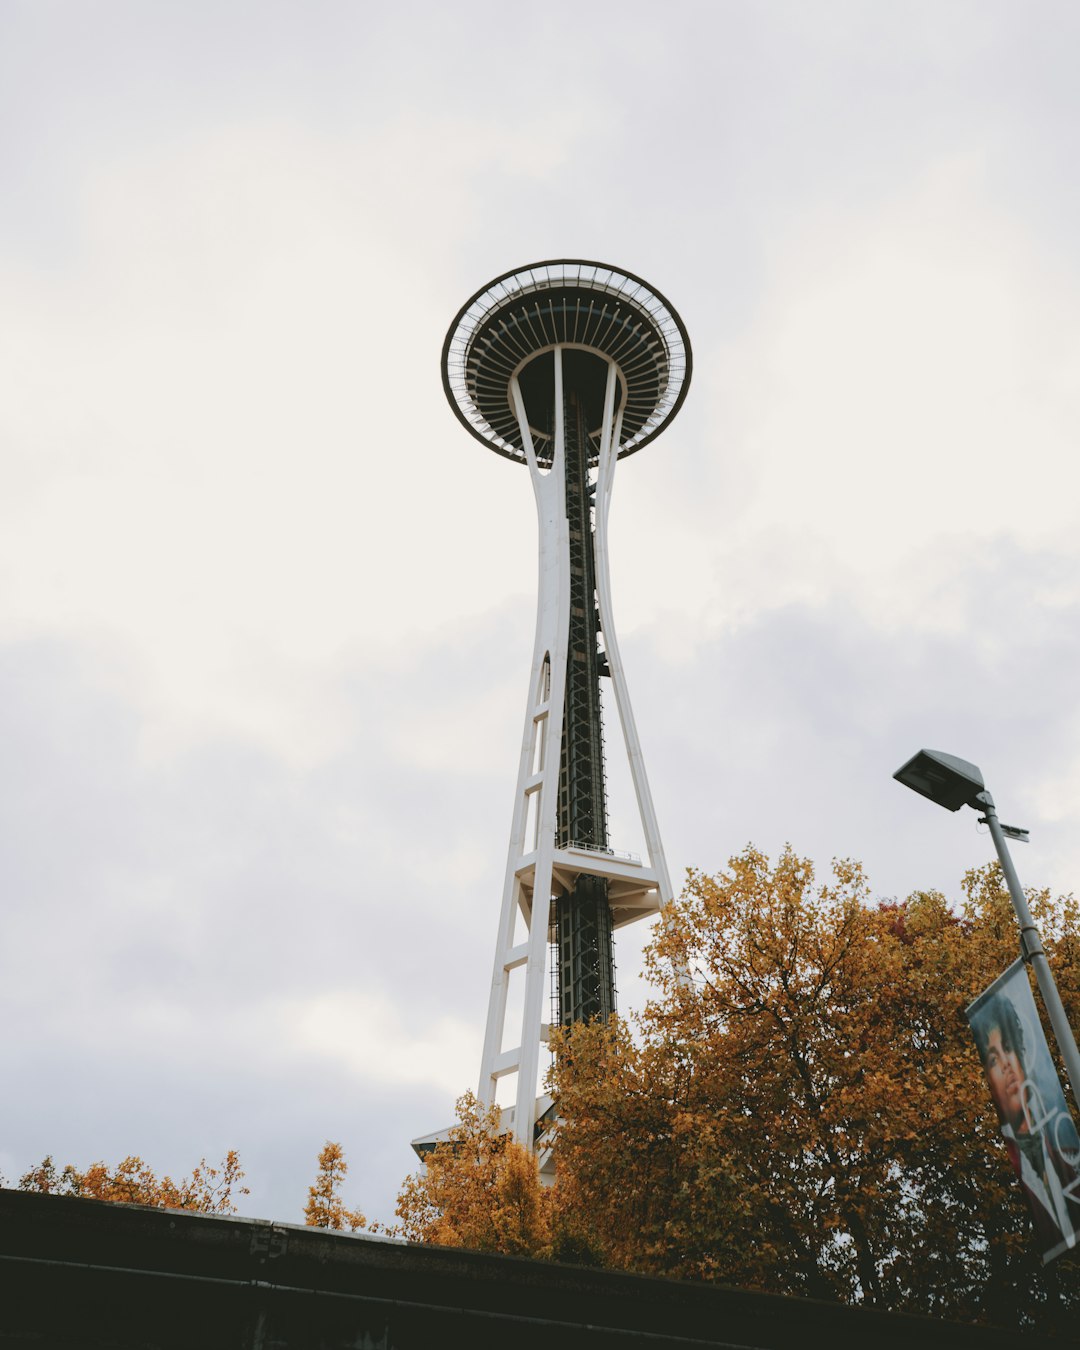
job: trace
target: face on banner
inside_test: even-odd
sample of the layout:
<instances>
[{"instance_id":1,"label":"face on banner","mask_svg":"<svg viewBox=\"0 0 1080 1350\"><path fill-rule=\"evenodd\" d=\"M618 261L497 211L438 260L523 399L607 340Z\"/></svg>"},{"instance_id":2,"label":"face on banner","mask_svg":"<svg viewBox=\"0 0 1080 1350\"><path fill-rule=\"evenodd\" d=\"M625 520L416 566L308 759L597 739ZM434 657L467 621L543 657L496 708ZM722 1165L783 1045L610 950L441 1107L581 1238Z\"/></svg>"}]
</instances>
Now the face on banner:
<instances>
[{"instance_id":1,"label":"face on banner","mask_svg":"<svg viewBox=\"0 0 1080 1350\"><path fill-rule=\"evenodd\" d=\"M1025 1195L1045 1263L1077 1243L1080 1232L1080 1139L1069 1111L1045 1040L1023 960L1016 962L967 1008L967 1016L978 1048L1011 1162Z\"/></svg>"}]
</instances>

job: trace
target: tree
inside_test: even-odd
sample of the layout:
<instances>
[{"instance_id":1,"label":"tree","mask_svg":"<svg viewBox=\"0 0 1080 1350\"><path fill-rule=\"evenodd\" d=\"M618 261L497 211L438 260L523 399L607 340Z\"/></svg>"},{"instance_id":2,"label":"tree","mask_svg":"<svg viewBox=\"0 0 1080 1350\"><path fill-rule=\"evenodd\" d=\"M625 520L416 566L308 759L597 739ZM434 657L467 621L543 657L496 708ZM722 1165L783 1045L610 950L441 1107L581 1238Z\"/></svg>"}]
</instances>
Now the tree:
<instances>
[{"instance_id":1,"label":"tree","mask_svg":"<svg viewBox=\"0 0 1080 1350\"><path fill-rule=\"evenodd\" d=\"M716 878L691 872L684 896L666 911L646 960L656 991L633 1035L624 1023L583 1025L557 1035L552 1084L561 1106L557 1156L560 1221L605 1265L1004 1324L1033 1319L1048 1327L1080 1306L1080 1283L1070 1255L1044 1273L1028 1239L1026 1211L1011 1174L962 1010L1018 954L1015 922L996 866L969 873L959 914L937 893L917 893L902 903L873 904L860 866L839 862L830 883L816 886L812 866L787 849L775 864L750 847ZM1080 1012L1080 922L1074 901L1031 896L1069 1013Z\"/></svg>"},{"instance_id":2,"label":"tree","mask_svg":"<svg viewBox=\"0 0 1080 1350\"><path fill-rule=\"evenodd\" d=\"M535 1157L511 1137L501 1132L499 1107L482 1105L472 1093L466 1093L456 1102L457 1123L451 1128L448 1140L437 1145L426 1157L422 1168L404 1181L395 1210L402 1223L393 1232L411 1241L536 1257L551 1254L551 1200L540 1181Z\"/></svg>"},{"instance_id":3,"label":"tree","mask_svg":"<svg viewBox=\"0 0 1080 1350\"><path fill-rule=\"evenodd\" d=\"M360 1211L346 1208L341 1197L341 1188L349 1169L341 1144L328 1140L318 1155L318 1169L315 1181L309 1189L309 1197L304 1211L306 1226L338 1230L356 1231L367 1227L367 1221Z\"/></svg>"},{"instance_id":4,"label":"tree","mask_svg":"<svg viewBox=\"0 0 1080 1350\"><path fill-rule=\"evenodd\" d=\"M59 1173L50 1155L23 1175L19 1183L19 1190L171 1209L181 1209L214 1214L237 1213L232 1194L247 1195L250 1190L240 1184L244 1176L238 1153L231 1149L218 1168L209 1166L203 1158L190 1175L176 1184L168 1175L159 1178L139 1156L128 1156L112 1169L102 1161L92 1163L83 1171L68 1163Z\"/></svg>"}]
</instances>

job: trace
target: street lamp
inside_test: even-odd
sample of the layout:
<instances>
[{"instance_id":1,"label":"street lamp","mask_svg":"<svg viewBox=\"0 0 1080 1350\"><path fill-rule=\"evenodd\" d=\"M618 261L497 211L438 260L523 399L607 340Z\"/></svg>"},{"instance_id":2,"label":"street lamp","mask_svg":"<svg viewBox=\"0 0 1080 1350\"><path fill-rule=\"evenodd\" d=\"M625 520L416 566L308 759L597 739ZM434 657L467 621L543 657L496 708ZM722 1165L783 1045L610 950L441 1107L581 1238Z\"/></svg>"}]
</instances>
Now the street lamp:
<instances>
[{"instance_id":1,"label":"street lamp","mask_svg":"<svg viewBox=\"0 0 1080 1350\"><path fill-rule=\"evenodd\" d=\"M945 753L923 749L903 765L893 776L899 782L953 812L965 805L982 812L980 822L988 825L1006 881L1020 930L1020 947L1024 961L1032 966L1064 1061L1074 1098L1080 1104L1080 1055L1041 942L1006 843L1006 836L1026 841L1028 831L1000 824L991 794L986 790L981 772L974 764Z\"/></svg>"}]
</instances>

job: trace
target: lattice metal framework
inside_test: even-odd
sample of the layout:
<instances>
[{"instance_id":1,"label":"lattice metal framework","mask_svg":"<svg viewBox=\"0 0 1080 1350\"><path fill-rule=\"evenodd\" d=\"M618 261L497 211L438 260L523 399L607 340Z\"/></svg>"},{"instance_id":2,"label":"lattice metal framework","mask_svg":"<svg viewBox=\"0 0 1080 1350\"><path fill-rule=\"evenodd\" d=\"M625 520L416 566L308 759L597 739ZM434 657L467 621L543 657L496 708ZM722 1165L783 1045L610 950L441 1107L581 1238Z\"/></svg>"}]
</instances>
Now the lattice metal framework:
<instances>
[{"instance_id":1,"label":"lattice metal framework","mask_svg":"<svg viewBox=\"0 0 1080 1350\"><path fill-rule=\"evenodd\" d=\"M608 844L600 677L608 671L602 645L602 627L597 603L593 519L588 468L587 405L587 368L570 384L564 363L565 441L565 491L568 528L570 608L556 841L561 848L575 845L604 850ZM555 902L556 958L559 974L558 1020L567 1025L599 1017L606 1020L615 1009L614 965L607 879L583 873Z\"/></svg>"},{"instance_id":2,"label":"lattice metal framework","mask_svg":"<svg viewBox=\"0 0 1080 1350\"><path fill-rule=\"evenodd\" d=\"M533 1145L540 1046L547 1034L543 1011L546 964L551 941L557 1018L566 1023L610 1015L615 1005L612 930L656 912L671 899L671 888L612 621L607 549L608 518L615 462L651 441L682 406L691 374L691 351L682 321L664 298L632 274L583 260L555 260L504 274L469 300L452 323L443 350L444 386L454 412L473 435L498 453L528 465L537 503L540 541L540 582L535 645L481 1071L480 1097L492 1102L500 1077L517 1074L514 1132L524 1143ZM601 678L610 679L649 856L644 860L614 851L608 839ZM512 972L525 968L521 1038L507 1046L507 998ZM519 915L527 936L517 940Z\"/></svg>"}]
</instances>

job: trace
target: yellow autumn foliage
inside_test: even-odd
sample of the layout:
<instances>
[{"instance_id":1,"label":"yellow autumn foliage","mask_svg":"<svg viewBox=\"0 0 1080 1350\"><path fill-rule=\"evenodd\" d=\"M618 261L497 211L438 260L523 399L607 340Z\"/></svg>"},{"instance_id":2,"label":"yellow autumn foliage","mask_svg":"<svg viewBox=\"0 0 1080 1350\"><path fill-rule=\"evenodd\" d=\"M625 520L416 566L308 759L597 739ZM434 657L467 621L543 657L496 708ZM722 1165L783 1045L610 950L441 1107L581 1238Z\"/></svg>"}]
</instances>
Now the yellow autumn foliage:
<instances>
[{"instance_id":1,"label":"yellow autumn foliage","mask_svg":"<svg viewBox=\"0 0 1080 1350\"><path fill-rule=\"evenodd\" d=\"M229 1214L237 1212L232 1196L249 1194L248 1189L240 1184L244 1175L237 1151L229 1150L220 1165L215 1168L202 1159L189 1176L176 1183L167 1175L159 1178L139 1156L130 1155L112 1168L102 1161L92 1163L82 1170L69 1163L59 1172L50 1156L21 1176L19 1190L170 1209L180 1209L212 1214Z\"/></svg>"},{"instance_id":2,"label":"yellow autumn foliage","mask_svg":"<svg viewBox=\"0 0 1080 1350\"><path fill-rule=\"evenodd\" d=\"M501 1131L498 1107L485 1107L470 1093L465 1093L456 1104L457 1122L448 1137L428 1154L420 1170L407 1178L400 1192L396 1212L402 1223L393 1231L411 1241L536 1257L549 1256L551 1244L551 1196L540 1184L535 1156Z\"/></svg>"},{"instance_id":3,"label":"yellow autumn foliage","mask_svg":"<svg viewBox=\"0 0 1080 1350\"><path fill-rule=\"evenodd\" d=\"M341 1188L348 1171L342 1144L328 1140L318 1155L318 1168L315 1181L309 1188L309 1193L304 1212L306 1226L337 1230L356 1231L367 1227L367 1222L360 1210L350 1210L345 1206L341 1196Z\"/></svg>"},{"instance_id":4,"label":"yellow autumn foliage","mask_svg":"<svg viewBox=\"0 0 1080 1350\"><path fill-rule=\"evenodd\" d=\"M1073 1256L1044 1272L1029 1238L1027 1212L1007 1161L963 1008L1019 954L1015 921L996 866L969 873L963 903L953 908L937 892L916 893L903 902L875 903L859 865L841 861L823 884L809 862L786 850L775 863L750 847L717 876L691 872L683 897L666 910L646 959L655 995L633 1029L618 1021L558 1032L551 1085L562 1118L557 1143L559 1225L591 1259L613 1267L998 1323L1052 1326L1080 1310L1080 1286ZM1071 897L1030 896L1073 1025L1080 1010L1080 916Z\"/></svg>"}]
</instances>

